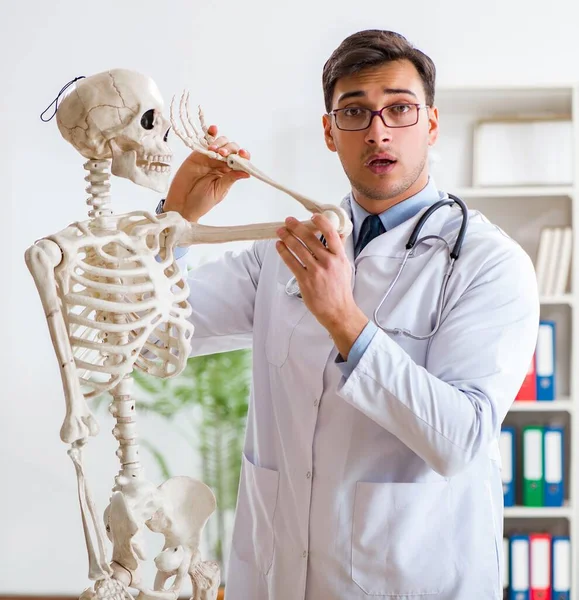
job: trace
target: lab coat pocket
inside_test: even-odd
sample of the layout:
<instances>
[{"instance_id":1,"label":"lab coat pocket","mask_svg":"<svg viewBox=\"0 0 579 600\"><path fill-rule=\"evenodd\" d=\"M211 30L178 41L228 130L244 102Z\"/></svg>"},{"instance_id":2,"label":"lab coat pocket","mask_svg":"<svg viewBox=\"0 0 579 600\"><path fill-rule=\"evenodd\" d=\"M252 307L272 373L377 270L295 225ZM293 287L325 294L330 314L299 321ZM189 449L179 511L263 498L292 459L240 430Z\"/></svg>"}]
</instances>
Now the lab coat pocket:
<instances>
[{"instance_id":1,"label":"lab coat pocket","mask_svg":"<svg viewBox=\"0 0 579 600\"><path fill-rule=\"evenodd\" d=\"M273 524L279 485L279 472L254 465L242 454L242 464L239 495L232 543L239 558L254 565L262 574L267 575L273 562L274 542L274 533Z\"/></svg>"},{"instance_id":2,"label":"lab coat pocket","mask_svg":"<svg viewBox=\"0 0 579 600\"><path fill-rule=\"evenodd\" d=\"M265 346L267 361L274 366L281 367L286 361L289 353L292 336L297 325L308 311L302 299L294 296L288 296L285 290L286 284L278 281L273 295Z\"/></svg>"},{"instance_id":3,"label":"lab coat pocket","mask_svg":"<svg viewBox=\"0 0 579 600\"><path fill-rule=\"evenodd\" d=\"M352 541L352 578L367 595L411 597L439 594L454 571L454 561L451 550L452 522L450 511L450 484L446 481L427 483L376 483L358 482L355 495Z\"/></svg>"}]
</instances>

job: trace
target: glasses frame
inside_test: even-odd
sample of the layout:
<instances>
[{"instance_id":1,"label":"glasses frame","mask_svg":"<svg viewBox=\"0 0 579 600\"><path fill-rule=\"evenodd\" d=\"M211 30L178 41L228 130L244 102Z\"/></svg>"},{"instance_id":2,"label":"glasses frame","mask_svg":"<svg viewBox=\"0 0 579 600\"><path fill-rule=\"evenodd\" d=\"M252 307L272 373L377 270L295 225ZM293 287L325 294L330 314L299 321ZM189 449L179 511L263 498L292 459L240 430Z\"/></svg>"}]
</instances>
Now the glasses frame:
<instances>
[{"instance_id":1,"label":"glasses frame","mask_svg":"<svg viewBox=\"0 0 579 600\"><path fill-rule=\"evenodd\" d=\"M348 110L352 107L347 107L330 111L329 115L332 115L337 128L342 131L362 131L370 127L375 116L379 116L386 128L402 128L414 126L418 123L420 113L420 109L432 107L430 105L417 103L398 102L398 103L391 104L383 107L379 110L373 110L362 107L358 107L370 112L370 119L368 125L364 127L355 129L344 129L338 125L336 114ZM383 116L383 111L394 106L416 106L416 120L414 123L406 125L391 125L387 124Z\"/></svg>"}]
</instances>

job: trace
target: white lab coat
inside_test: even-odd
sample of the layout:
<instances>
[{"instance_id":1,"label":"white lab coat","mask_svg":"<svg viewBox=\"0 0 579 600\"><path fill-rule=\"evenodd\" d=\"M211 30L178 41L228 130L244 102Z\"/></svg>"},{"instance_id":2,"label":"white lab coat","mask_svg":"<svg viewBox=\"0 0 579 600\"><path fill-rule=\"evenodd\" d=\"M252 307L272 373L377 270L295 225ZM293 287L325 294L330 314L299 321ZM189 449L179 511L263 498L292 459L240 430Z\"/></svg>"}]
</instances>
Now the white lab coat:
<instances>
[{"instance_id":1,"label":"white lab coat","mask_svg":"<svg viewBox=\"0 0 579 600\"><path fill-rule=\"evenodd\" d=\"M476 211L472 211L462 253L450 279L439 332L429 342L390 336L379 330L351 375L346 380L335 362L337 351L329 335L298 298L286 296L285 286L291 275L271 241L257 243L251 248L195 270L190 280L194 322L193 354L197 355L246 347L253 348L253 379L240 486L226 590L226 600L353 600L373 598L460 600L502 599L503 498L498 447L499 428L526 374L535 347L539 317L537 285L532 262L520 246ZM421 244L379 313L382 326L408 328L414 333L429 333L434 325L437 299L449 255L441 241ZM410 232L422 212L372 241L354 261L351 237L345 242L353 267L353 291L356 302L370 319L397 270ZM460 209L446 207L434 212L421 234L441 234L453 243L460 224Z\"/></svg>"}]
</instances>

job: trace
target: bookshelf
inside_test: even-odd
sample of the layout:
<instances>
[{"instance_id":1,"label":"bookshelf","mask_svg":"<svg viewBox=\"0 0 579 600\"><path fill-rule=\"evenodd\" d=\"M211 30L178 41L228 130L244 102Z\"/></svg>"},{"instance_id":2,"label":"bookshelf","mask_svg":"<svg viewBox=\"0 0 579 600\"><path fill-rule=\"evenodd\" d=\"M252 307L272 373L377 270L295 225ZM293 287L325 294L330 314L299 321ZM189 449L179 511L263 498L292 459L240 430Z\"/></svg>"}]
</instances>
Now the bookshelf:
<instances>
[{"instance_id":1,"label":"bookshelf","mask_svg":"<svg viewBox=\"0 0 579 600\"><path fill-rule=\"evenodd\" d=\"M516 518L535 519L539 518L543 519L550 518L559 518L572 519L572 509L570 506L556 507L544 507L538 508L532 507L518 506L516 507L505 507L505 518L515 519Z\"/></svg>"},{"instance_id":2,"label":"bookshelf","mask_svg":"<svg viewBox=\"0 0 579 600\"><path fill-rule=\"evenodd\" d=\"M505 507L504 535L539 532L570 536L571 542L571 566L579 565L579 477L579 432L575 417L579 401L579 353L575 351L579 340L579 318L574 312L576 302L575 293L579 262L577 236L573 225L579 222L579 140L579 85L572 83L562 85L442 87L437 91L436 104L439 110L440 137L431 155L431 171L439 189L453 193L464 200L471 209L479 210L521 245L536 265L541 231L547 227L573 227L569 284L566 293L541 296L541 318L556 321L556 397L555 401L515 402L504 421L504 425L514 426L519 433L527 425L556 425L564 427L564 470L565 492L564 505L560 507L533 507L521 506ZM536 118L554 114L571 122L573 160L571 181L556 185L473 186L478 166L473 164L480 154L475 150L477 125L483 120ZM516 467L518 477L516 498L522 499L522 448L519 436L517 447ZM537 157L537 161L557 160L557 149L546 138L544 149ZM574 576L572 567L570 600L579 600L579 577Z\"/></svg>"},{"instance_id":3,"label":"bookshelf","mask_svg":"<svg viewBox=\"0 0 579 600\"><path fill-rule=\"evenodd\" d=\"M535 412L533 413L541 412L550 413L563 411L568 412L573 412L574 404L570 398L561 398L556 400L547 402L515 402L511 409L511 413L518 412Z\"/></svg>"}]
</instances>

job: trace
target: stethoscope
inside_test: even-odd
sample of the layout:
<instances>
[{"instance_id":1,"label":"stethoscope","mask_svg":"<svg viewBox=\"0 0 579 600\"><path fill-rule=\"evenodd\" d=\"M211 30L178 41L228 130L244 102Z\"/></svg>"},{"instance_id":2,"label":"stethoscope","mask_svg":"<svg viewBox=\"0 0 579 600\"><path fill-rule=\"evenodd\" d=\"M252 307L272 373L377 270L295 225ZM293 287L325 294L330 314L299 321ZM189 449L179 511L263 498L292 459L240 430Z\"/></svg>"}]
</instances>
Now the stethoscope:
<instances>
[{"instance_id":1,"label":"stethoscope","mask_svg":"<svg viewBox=\"0 0 579 600\"><path fill-rule=\"evenodd\" d=\"M455 261L458 260L468 225L468 209L465 203L459 198L451 194L447 194L448 198L440 200L428 208L420 218L413 230L406 244L406 251L399 269L388 289L373 314L373 319L376 325L386 333L397 335L404 335L416 340L426 340L435 335L439 328L449 279L453 271ZM444 242L449 252L449 264L444 275L438 301L436 322L432 331L426 335L415 335L406 329L396 328L389 328L381 326L378 319L378 312L388 297L403 271L409 257L413 256L415 248L421 243L429 239L438 239ZM451 206L456 203L462 211L462 223L452 251L448 242L439 235L431 235L418 239L422 228L433 213L440 208L446 206ZM285 289L287 295L302 298L295 276L287 282Z\"/></svg>"}]
</instances>

